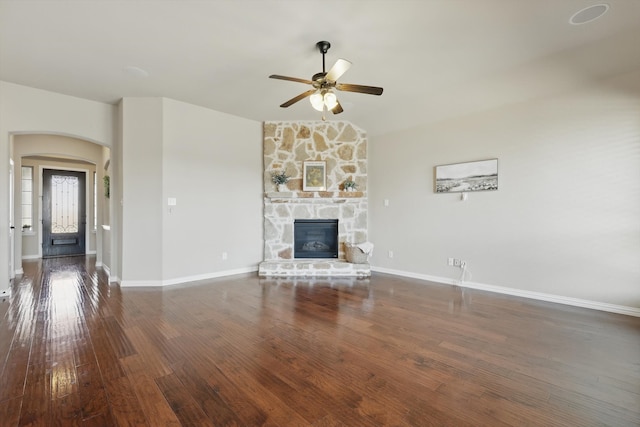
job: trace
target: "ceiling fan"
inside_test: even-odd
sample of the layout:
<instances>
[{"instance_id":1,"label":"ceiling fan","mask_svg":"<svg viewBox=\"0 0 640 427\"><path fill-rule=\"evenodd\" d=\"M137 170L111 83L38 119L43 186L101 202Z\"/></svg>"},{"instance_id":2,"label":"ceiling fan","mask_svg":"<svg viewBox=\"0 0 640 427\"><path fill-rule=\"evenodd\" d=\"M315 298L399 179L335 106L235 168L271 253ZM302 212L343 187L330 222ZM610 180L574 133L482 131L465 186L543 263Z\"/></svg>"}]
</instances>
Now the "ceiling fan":
<instances>
[{"instance_id":1,"label":"ceiling fan","mask_svg":"<svg viewBox=\"0 0 640 427\"><path fill-rule=\"evenodd\" d=\"M316 46L322 55L322 72L314 74L311 80L297 78L278 75L270 75L269 78L298 82L311 85L313 88L291 99L280 105L281 108L286 108L303 99L309 97L312 105L316 110L324 112L325 108L335 114L343 113L343 109L336 96L333 89L341 91L354 92L375 95L381 95L383 91L382 87L367 86L343 83L336 82L351 66L351 62L344 59L338 59L328 72L325 71L325 55L332 45L327 41L318 41Z\"/></svg>"}]
</instances>

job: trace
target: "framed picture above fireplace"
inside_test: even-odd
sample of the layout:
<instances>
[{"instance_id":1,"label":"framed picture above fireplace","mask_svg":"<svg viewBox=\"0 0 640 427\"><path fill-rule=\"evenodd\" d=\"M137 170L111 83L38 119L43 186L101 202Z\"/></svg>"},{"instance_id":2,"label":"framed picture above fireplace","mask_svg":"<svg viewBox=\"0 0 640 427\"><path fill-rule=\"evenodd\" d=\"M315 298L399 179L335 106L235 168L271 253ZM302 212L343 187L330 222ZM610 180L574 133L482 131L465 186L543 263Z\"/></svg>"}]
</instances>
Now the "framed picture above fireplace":
<instances>
[{"instance_id":1,"label":"framed picture above fireplace","mask_svg":"<svg viewBox=\"0 0 640 427\"><path fill-rule=\"evenodd\" d=\"M305 161L303 164L303 191L326 191L326 161Z\"/></svg>"}]
</instances>

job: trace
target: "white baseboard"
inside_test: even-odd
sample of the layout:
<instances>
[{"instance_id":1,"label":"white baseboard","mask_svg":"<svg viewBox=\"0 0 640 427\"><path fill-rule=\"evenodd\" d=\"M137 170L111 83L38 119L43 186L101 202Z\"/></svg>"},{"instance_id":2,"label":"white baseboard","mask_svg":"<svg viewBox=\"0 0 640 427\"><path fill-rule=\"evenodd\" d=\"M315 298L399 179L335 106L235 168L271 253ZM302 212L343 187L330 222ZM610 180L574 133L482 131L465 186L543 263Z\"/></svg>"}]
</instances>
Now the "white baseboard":
<instances>
[{"instance_id":1,"label":"white baseboard","mask_svg":"<svg viewBox=\"0 0 640 427\"><path fill-rule=\"evenodd\" d=\"M110 283L114 283L120 284L120 278L111 274L111 271L109 266L105 264L96 262L96 268L101 268L109 277L108 282Z\"/></svg>"},{"instance_id":2,"label":"white baseboard","mask_svg":"<svg viewBox=\"0 0 640 427\"><path fill-rule=\"evenodd\" d=\"M29 260L38 259L41 257L38 255L23 255L22 258L22 260Z\"/></svg>"},{"instance_id":3,"label":"white baseboard","mask_svg":"<svg viewBox=\"0 0 640 427\"><path fill-rule=\"evenodd\" d=\"M163 285L161 280L154 281L148 280L124 280L119 283L121 287L162 287Z\"/></svg>"},{"instance_id":4,"label":"white baseboard","mask_svg":"<svg viewBox=\"0 0 640 427\"><path fill-rule=\"evenodd\" d=\"M142 281L126 280L120 281L120 287L162 287L204 280L254 272L258 272L258 265L254 266L236 269L191 276L187 276L183 277L165 280L140 280Z\"/></svg>"},{"instance_id":5,"label":"white baseboard","mask_svg":"<svg viewBox=\"0 0 640 427\"><path fill-rule=\"evenodd\" d=\"M598 310L637 317L640 317L640 308L624 306L594 301L575 298L551 294L523 290L472 282L462 282L452 279L415 273L372 266L372 271L439 283L459 286L468 288L521 297L573 306Z\"/></svg>"},{"instance_id":6,"label":"white baseboard","mask_svg":"<svg viewBox=\"0 0 640 427\"><path fill-rule=\"evenodd\" d=\"M15 274L16 276L21 275L25 274L24 273L24 272L23 268L20 268L15 270Z\"/></svg>"}]
</instances>

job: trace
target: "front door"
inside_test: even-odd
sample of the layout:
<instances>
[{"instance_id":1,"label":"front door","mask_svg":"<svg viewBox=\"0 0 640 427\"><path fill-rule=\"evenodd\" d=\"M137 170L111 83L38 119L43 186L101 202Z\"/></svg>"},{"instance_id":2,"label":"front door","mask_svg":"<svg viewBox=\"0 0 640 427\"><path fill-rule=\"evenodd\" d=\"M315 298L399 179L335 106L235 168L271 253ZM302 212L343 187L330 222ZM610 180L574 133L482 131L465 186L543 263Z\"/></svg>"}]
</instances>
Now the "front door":
<instances>
[{"instance_id":1,"label":"front door","mask_svg":"<svg viewBox=\"0 0 640 427\"><path fill-rule=\"evenodd\" d=\"M81 172L43 169L43 244L43 257L48 257L85 254L86 213L85 204L85 190L86 172Z\"/></svg>"}]
</instances>

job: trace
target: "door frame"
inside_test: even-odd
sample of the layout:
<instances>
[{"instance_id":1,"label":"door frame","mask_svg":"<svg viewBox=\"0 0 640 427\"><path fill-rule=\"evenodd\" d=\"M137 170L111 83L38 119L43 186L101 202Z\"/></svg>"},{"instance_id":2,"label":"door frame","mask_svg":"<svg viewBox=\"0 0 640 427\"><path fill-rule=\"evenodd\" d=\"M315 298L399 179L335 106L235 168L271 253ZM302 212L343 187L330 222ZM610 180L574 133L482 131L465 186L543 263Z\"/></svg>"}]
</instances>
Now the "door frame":
<instances>
[{"instance_id":1,"label":"door frame","mask_svg":"<svg viewBox=\"0 0 640 427\"><path fill-rule=\"evenodd\" d=\"M16 275L15 266L15 250L16 228L14 207L15 205L15 163L11 157L9 160L9 234L9 242L10 246L9 261L9 280L14 279Z\"/></svg>"},{"instance_id":2,"label":"door frame","mask_svg":"<svg viewBox=\"0 0 640 427\"><path fill-rule=\"evenodd\" d=\"M48 169L76 172L85 172L85 211L84 213L86 218L85 225L85 256L90 249L90 235L93 231L89 224L93 224L93 217L89 215L90 210L89 205L93 200L90 196L93 186L89 184L92 178L89 169L57 166L40 164L38 174L39 190L38 199L39 197L38 221L39 225L38 230L38 239L39 243L38 248L38 254L39 258L43 258L43 252L42 248L44 235L42 226L43 220L43 203L44 183L43 170Z\"/></svg>"}]
</instances>

